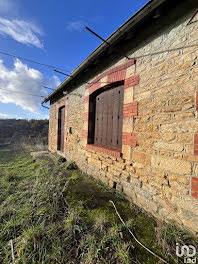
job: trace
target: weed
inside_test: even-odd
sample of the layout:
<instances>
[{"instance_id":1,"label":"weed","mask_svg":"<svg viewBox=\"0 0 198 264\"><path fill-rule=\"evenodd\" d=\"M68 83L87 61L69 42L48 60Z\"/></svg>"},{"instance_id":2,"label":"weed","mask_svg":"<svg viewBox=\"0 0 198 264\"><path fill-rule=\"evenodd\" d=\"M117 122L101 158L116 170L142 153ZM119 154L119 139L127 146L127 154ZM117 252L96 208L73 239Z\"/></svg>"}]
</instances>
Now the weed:
<instances>
[{"instance_id":1,"label":"weed","mask_svg":"<svg viewBox=\"0 0 198 264\"><path fill-rule=\"evenodd\" d=\"M183 229L174 222L173 222L166 223L160 223L158 224L157 233L157 237L159 245L163 248L163 252L168 256L176 256L176 243L178 243L182 246L183 245L187 245L191 244L195 246L196 246L198 241L197 240L193 235L183 228ZM197 248L197 253L198 251L198 246Z\"/></svg>"},{"instance_id":2,"label":"weed","mask_svg":"<svg viewBox=\"0 0 198 264\"><path fill-rule=\"evenodd\" d=\"M57 263L78 264L119 263L128 264L133 262L150 264L157 263L156 258L137 245L119 219L108 200L113 200L117 206L121 215L129 227L133 230L140 241L145 244L158 254L167 259L170 263L174 263L175 257L175 241L182 242L192 241L192 237L186 237L179 228L175 229L170 226L163 227L158 224L155 219L144 213L135 206L127 201L123 195L111 190L106 186L98 183L91 178L82 174L78 170L72 171L77 168L74 163L64 163L58 162L52 163L47 160L35 160L26 153L19 153L16 157L10 149L5 149L5 154L1 148L0 163L0 190L1 194L0 203L0 263L11 263L12 259L9 241L13 240L15 262L27 264L32 263Z\"/></svg>"},{"instance_id":3,"label":"weed","mask_svg":"<svg viewBox=\"0 0 198 264\"><path fill-rule=\"evenodd\" d=\"M73 172L71 176L71 180L78 180L79 178L80 177L78 172Z\"/></svg>"},{"instance_id":4,"label":"weed","mask_svg":"<svg viewBox=\"0 0 198 264\"><path fill-rule=\"evenodd\" d=\"M76 163L72 161L68 161L66 164L65 169L70 170L77 170L78 168L76 164L74 164Z\"/></svg>"}]
</instances>

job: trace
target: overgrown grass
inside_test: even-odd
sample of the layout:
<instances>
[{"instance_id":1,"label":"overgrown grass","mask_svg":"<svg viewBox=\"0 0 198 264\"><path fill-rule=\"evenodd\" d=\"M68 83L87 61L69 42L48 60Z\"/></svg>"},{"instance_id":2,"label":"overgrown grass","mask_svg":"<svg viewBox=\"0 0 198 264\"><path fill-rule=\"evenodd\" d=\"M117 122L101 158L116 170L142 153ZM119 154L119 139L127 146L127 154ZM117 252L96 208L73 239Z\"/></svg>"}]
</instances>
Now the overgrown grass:
<instances>
[{"instance_id":1,"label":"overgrown grass","mask_svg":"<svg viewBox=\"0 0 198 264\"><path fill-rule=\"evenodd\" d=\"M182 263L177 260L174 249L176 241L183 242L190 241L196 242L190 235L186 241L186 233L174 227L161 226L151 217L129 202L121 195L101 184L97 184L94 180L80 173L73 163L64 163L45 160L34 160L31 156L21 153L16 156L8 149L0 149L0 155L0 263L12 263L11 247L9 241L13 241L15 263L80 263L84 264L103 263L122 263L127 264L134 263L149 264L160 263L158 259L146 251L135 242L121 223L109 200L113 200L123 218L135 233L139 240L156 253L171 263Z\"/></svg>"}]
</instances>

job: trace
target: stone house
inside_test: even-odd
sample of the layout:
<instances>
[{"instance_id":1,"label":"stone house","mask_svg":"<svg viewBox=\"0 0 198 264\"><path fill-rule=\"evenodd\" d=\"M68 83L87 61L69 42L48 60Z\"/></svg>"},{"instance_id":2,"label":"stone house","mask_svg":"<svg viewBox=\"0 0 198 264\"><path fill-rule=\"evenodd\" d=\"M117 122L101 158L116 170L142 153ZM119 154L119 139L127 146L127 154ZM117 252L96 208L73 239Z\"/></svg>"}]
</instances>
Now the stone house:
<instances>
[{"instance_id":1,"label":"stone house","mask_svg":"<svg viewBox=\"0 0 198 264\"><path fill-rule=\"evenodd\" d=\"M42 103L50 102L49 137L49 151L58 153L75 162L82 171L99 179L110 186L124 192L130 198L139 206L160 219L173 220L187 227L191 230L198 232L198 92L198 16L198 2L194 0L151 0L141 9L112 34L107 40L110 45L103 43L94 51L72 72L72 76L65 79Z\"/></svg>"}]
</instances>

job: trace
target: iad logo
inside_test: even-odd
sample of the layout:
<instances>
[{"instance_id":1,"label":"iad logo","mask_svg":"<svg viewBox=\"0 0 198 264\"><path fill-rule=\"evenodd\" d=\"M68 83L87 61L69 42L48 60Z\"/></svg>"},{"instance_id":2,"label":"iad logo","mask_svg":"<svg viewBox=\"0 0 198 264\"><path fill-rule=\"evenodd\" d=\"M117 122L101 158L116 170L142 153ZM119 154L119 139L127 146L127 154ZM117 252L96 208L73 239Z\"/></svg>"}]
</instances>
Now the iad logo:
<instances>
[{"instance_id":1,"label":"iad logo","mask_svg":"<svg viewBox=\"0 0 198 264\"><path fill-rule=\"evenodd\" d=\"M194 259L190 259L193 258L195 256L196 252L196 248L194 246L190 245L185 245L181 247L181 250L179 250L179 245L180 244L176 243L176 255L179 257L184 257L182 256L186 257L184 259L184 263L196 263L196 256Z\"/></svg>"}]
</instances>

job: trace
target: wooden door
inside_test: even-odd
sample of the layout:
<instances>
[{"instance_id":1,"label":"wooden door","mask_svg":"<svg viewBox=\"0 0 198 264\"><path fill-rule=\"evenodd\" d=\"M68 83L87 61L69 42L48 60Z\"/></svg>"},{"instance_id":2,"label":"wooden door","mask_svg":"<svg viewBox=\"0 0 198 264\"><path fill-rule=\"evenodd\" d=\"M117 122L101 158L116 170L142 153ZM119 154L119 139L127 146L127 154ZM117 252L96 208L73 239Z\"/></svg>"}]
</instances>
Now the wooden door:
<instances>
[{"instance_id":1,"label":"wooden door","mask_svg":"<svg viewBox=\"0 0 198 264\"><path fill-rule=\"evenodd\" d=\"M107 90L96 96L95 103L96 107L95 116L95 133L94 144L97 145L104 146L115 149L121 149L122 143L122 133L123 105L124 89L123 85Z\"/></svg>"},{"instance_id":2,"label":"wooden door","mask_svg":"<svg viewBox=\"0 0 198 264\"><path fill-rule=\"evenodd\" d=\"M61 107L59 110L58 128L58 150L62 151L63 153L64 151L64 138L65 122L65 107Z\"/></svg>"}]
</instances>

